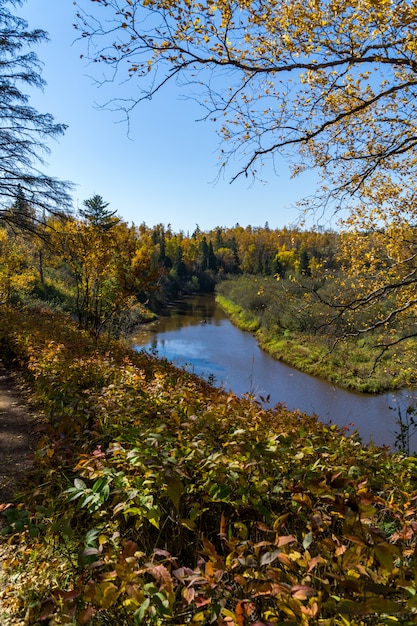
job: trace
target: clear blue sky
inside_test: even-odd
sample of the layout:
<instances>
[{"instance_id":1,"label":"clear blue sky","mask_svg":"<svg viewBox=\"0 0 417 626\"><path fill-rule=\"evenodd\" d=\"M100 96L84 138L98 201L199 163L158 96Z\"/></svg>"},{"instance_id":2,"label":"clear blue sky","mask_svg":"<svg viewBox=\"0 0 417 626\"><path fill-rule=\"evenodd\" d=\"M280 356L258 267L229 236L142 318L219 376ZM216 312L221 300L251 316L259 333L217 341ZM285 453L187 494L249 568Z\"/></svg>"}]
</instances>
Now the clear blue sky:
<instances>
[{"instance_id":1,"label":"clear blue sky","mask_svg":"<svg viewBox=\"0 0 417 626\"><path fill-rule=\"evenodd\" d=\"M72 0L28 0L17 12L28 21L30 28L42 28L49 33L50 42L36 46L34 50L44 64L43 77L47 83L44 92L36 91L31 97L31 105L41 112L53 114L56 120L69 126L65 136L50 144L52 152L48 159L48 174L75 183L74 206L82 207L82 201L97 193L125 220L138 225L144 221L149 227L159 223L171 224L174 231L192 232L197 223L203 231L219 226L248 225L263 226L267 220L271 228L280 228L294 223L299 218L295 202L314 190L309 178L290 180L288 167L284 163L277 175L267 167L267 184L257 183L251 187L245 178L229 184L233 169L228 170L229 176L213 184L218 172L217 148L219 141L212 123L196 121L203 113L195 102L182 99L173 87L139 106L134 114L129 139L125 125L117 122L118 116L112 112L97 109L97 104L117 95L117 83L98 88L88 75L101 70L99 66L87 66L80 56L85 50L82 42L75 42L75 9ZM89 0L82 0L85 7L89 8ZM132 93L136 85L131 82Z\"/></svg>"}]
</instances>

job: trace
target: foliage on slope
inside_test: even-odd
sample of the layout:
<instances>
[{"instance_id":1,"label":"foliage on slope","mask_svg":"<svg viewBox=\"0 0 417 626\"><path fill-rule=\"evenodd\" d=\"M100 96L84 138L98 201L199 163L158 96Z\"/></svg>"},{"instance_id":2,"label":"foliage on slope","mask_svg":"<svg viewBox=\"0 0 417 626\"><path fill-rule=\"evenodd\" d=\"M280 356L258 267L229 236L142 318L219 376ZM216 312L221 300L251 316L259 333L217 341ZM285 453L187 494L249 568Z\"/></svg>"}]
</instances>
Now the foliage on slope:
<instances>
[{"instance_id":1,"label":"foliage on slope","mask_svg":"<svg viewBox=\"0 0 417 626\"><path fill-rule=\"evenodd\" d=\"M15 556L3 565L13 581L6 599L25 612L28 623L129 624L207 624L257 626L285 623L327 625L417 623L416 546L417 459L370 447L363 448L356 437L345 438L334 426L328 428L313 417L287 411L282 405L266 412L254 403L225 394L168 363L143 354L135 354L120 343L93 342L87 334L78 332L69 319L42 312L24 314L4 308L0 317L0 346L2 357L20 366L44 415L34 474L14 507L5 510L4 540L16 546Z\"/></svg>"},{"instance_id":2,"label":"foliage on slope","mask_svg":"<svg viewBox=\"0 0 417 626\"><path fill-rule=\"evenodd\" d=\"M256 331L259 346L275 358L311 375L320 377L344 387L367 393L379 393L386 390L416 386L416 359L415 340L411 337L407 342L399 341L391 349L384 350L377 335L372 333L358 337L353 333L344 337L336 322L329 323L329 309L320 303L311 301L309 290L290 280L277 281L270 277L244 275L226 280L218 284L216 301L228 315L233 323L243 330Z\"/></svg>"}]
</instances>

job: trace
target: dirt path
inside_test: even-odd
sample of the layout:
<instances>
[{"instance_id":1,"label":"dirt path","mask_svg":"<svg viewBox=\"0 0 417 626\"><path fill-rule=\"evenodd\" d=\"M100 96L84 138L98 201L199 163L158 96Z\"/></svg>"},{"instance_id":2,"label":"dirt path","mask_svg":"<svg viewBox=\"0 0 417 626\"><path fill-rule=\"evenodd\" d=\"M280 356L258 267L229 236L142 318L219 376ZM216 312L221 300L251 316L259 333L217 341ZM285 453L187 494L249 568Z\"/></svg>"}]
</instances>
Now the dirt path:
<instances>
[{"instance_id":1,"label":"dirt path","mask_svg":"<svg viewBox=\"0 0 417 626\"><path fill-rule=\"evenodd\" d=\"M7 372L0 360L0 510L19 488L20 483L25 474L31 468L33 451L35 446L35 421L24 401L22 393L15 378Z\"/></svg>"},{"instance_id":2,"label":"dirt path","mask_svg":"<svg viewBox=\"0 0 417 626\"><path fill-rule=\"evenodd\" d=\"M24 395L15 377L8 373L0 361L0 531L4 524L4 518L1 513L7 506L15 493L19 490L20 484L31 467L36 438L35 428L36 422L24 399ZM8 579L7 570L3 566L15 554L15 546L9 544L6 537L0 537L0 625L5 626L22 626L27 623L13 612L13 583Z\"/></svg>"}]
</instances>

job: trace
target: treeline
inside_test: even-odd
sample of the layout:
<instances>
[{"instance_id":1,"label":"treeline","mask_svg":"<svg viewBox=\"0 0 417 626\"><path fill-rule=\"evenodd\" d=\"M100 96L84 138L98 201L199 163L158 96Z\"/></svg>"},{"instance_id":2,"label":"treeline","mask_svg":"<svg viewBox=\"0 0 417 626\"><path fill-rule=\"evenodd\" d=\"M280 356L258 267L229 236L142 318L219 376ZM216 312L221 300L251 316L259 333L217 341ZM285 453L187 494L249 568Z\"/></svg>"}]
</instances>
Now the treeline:
<instances>
[{"instance_id":1,"label":"treeline","mask_svg":"<svg viewBox=\"0 0 417 626\"><path fill-rule=\"evenodd\" d=\"M243 327L258 331L259 343L277 358L308 372L356 389L374 391L415 384L414 329L411 310L414 269L406 264L402 275L388 275L398 267L385 232L339 232L291 228L271 229L267 223L262 227L246 226L220 227L204 232L197 226L192 233L174 232L170 226L129 225L111 210L101 196L97 195L85 201L77 215L56 215L40 218L22 196L18 198L0 225L0 303L27 307L44 306L70 314L80 327L98 336L104 332L112 336L127 335L137 323L149 320L164 309L170 301L187 294L216 291L228 313ZM360 260L351 255L352 248L362 250ZM409 231L406 240L413 241L414 231Z\"/></svg>"},{"instance_id":2,"label":"treeline","mask_svg":"<svg viewBox=\"0 0 417 626\"><path fill-rule=\"evenodd\" d=\"M271 229L266 223L264 227L243 226L237 225L230 228L217 227L207 232L202 232L198 226L190 236L183 233L173 234L170 228L159 225L152 229L152 241L160 246L160 260L169 269L174 268L177 274L184 276L193 276L199 273L208 271L220 277L225 274L235 275L240 273L270 275L285 277L289 274L300 274L309 275L322 267L333 268L337 266L336 258L339 239L338 233L331 231L306 231L295 228Z\"/></svg>"},{"instance_id":3,"label":"treeline","mask_svg":"<svg viewBox=\"0 0 417 626\"><path fill-rule=\"evenodd\" d=\"M332 232L303 231L296 229L271 230L267 223L264 227L240 226L229 228L218 227L205 233L197 226L192 234L176 233L168 226L129 225L108 208L101 196L96 195L85 201L77 215L57 215L39 218L23 197L17 199L0 225L0 302L7 304L31 305L40 301L56 309L71 313L81 328L100 334L103 330L117 334L146 315L147 310L159 311L171 300L185 294L213 291L220 280L243 274L253 274L281 278L316 275L335 268L339 234Z\"/></svg>"}]
</instances>

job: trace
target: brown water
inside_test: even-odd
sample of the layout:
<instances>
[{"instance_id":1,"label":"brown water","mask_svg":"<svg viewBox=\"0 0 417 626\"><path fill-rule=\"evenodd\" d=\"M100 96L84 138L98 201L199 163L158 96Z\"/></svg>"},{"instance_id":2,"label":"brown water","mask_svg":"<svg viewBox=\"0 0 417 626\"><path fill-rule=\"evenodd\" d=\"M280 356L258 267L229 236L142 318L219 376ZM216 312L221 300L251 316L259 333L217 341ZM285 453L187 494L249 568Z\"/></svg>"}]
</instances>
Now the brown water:
<instances>
[{"instance_id":1,"label":"brown water","mask_svg":"<svg viewBox=\"0 0 417 626\"><path fill-rule=\"evenodd\" d=\"M186 298L176 303L157 321L135 335L134 342L136 349L145 349L187 368L191 371L238 395L248 393L264 399L269 395L269 402L264 406L274 406L278 403L284 403L291 409L298 409L309 414L315 413L322 421L335 423L351 432L356 428L365 444L372 440L378 445L394 445L399 406L404 413L407 406L416 404L417 400L412 392L403 392L373 395L350 392L317 378L304 374L273 359L259 348L255 337L234 327L217 304L211 294Z\"/></svg>"}]
</instances>

